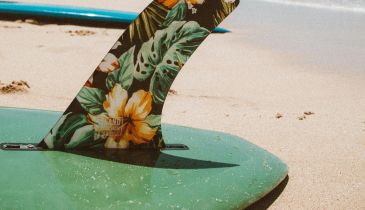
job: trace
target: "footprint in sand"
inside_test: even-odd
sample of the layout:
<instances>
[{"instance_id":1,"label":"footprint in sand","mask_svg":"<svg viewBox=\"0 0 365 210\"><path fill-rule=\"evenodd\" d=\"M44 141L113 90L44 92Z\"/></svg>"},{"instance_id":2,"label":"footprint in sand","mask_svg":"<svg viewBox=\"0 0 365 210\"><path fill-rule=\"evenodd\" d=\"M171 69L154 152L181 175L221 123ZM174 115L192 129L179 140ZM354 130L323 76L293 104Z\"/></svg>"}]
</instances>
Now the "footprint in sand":
<instances>
[{"instance_id":1,"label":"footprint in sand","mask_svg":"<svg viewBox=\"0 0 365 210\"><path fill-rule=\"evenodd\" d=\"M306 119L306 116L304 115L299 117L298 116L298 120L302 120Z\"/></svg>"},{"instance_id":2,"label":"footprint in sand","mask_svg":"<svg viewBox=\"0 0 365 210\"><path fill-rule=\"evenodd\" d=\"M0 82L0 93L7 94L9 94L19 92L24 92L31 88L30 87L28 83L25 81L22 80L18 81L13 81L9 84L4 84Z\"/></svg>"},{"instance_id":3,"label":"footprint in sand","mask_svg":"<svg viewBox=\"0 0 365 210\"><path fill-rule=\"evenodd\" d=\"M17 29L22 28L20 26L16 26L2 25L4 26L0 26L0 27L8 29Z\"/></svg>"},{"instance_id":4,"label":"footprint in sand","mask_svg":"<svg viewBox=\"0 0 365 210\"><path fill-rule=\"evenodd\" d=\"M316 114L313 112L309 111L305 111L302 116L297 117L298 120L303 120L307 118L308 116ZM283 118L284 116L283 114L278 112L277 114L276 112L275 118L278 119Z\"/></svg>"},{"instance_id":5,"label":"footprint in sand","mask_svg":"<svg viewBox=\"0 0 365 210\"><path fill-rule=\"evenodd\" d=\"M302 116L298 117L298 120L303 120L307 118L307 116L313 115L316 113L309 111L305 111L307 112L304 112Z\"/></svg>"},{"instance_id":6,"label":"footprint in sand","mask_svg":"<svg viewBox=\"0 0 365 210\"><path fill-rule=\"evenodd\" d=\"M283 114L281 113L277 113L275 116L275 118L279 119L283 117Z\"/></svg>"},{"instance_id":7,"label":"footprint in sand","mask_svg":"<svg viewBox=\"0 0 365 210\"><path fill-rule=\"evenodd\" d=\"M304 111L304 115L310 116L308 115L314 115L315 113L310 111L306 111L305 113Z\"/></svg>"},{"instance_id":8,"label":"footprint in sand","mask_svg":"<svg viewBox=\"0 0 365 210\"><path fill-rule=\"evenodd\" d=\"M88 30L69 30L64 33L67 33L71 35L69 36L88 36L96 34L96 32Z\"/></svg>"},{"instance_id":9,"label":"footprint in sand","mask_svg":"<svg viewBox=\"0 0 365 210\"><path fill-rule=\"evenodd\" d=\"M172 89L171 88L168 92L169 95L177 95L177 91Z\"/></svg>"}]
</instances>

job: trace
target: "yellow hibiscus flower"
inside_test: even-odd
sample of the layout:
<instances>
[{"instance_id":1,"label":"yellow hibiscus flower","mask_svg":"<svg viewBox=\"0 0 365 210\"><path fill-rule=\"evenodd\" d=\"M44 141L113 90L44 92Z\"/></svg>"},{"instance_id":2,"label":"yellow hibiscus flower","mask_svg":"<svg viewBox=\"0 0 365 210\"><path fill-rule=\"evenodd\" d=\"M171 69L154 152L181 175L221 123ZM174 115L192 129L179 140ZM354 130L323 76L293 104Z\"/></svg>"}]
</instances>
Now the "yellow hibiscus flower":
<instances>
[{"instance_id":1,"label":"yellow hibiscus flower","mask_svg":"<svg viewBox=\"0 0 365 210\"><path fill-rule=\"evenodd\" d=\"M203 4L205 0L186 0L186 3L189 3L194 5L197 4Z\"/></svg>"},{"instance_id":2,"label":"yellow hibiscus flower","mask_svg":"<svg viewBox=\"0 0 365 210\"><path fill-rule=\"evenodd\" d=\"M105 143L105 148L127 148L130 141L134 142L136 144L141 144L150 142L155 135L158 128L151 128L147 122L145 121L152 109L152 100L151 93L141 90L136 91L128 101L128 92L122 88L120 84L116 84L106 97L103 106L106 112L98 115L93 115L89 114L88 116L93 125L94 125L95 133L107 139Z\"/></svg>"},{"instance_id":3,"label":"yellow hibiscus flower","mask_svg":"<svg viewBox=\"0 0 365 210\"><path fill-rule=\"evenodd\" d=\"M158 0L158 2L164 5L170 9L176 5L179 1L180 0ZM187 4L188 3L189 3L193 5L197 4L201 4L204 3L204 0L185 0Z\"/></svg>"},{"instance_id":4,"label":"yellow hibiscus flower","mask_svg":"<svg viewBox=\"0 0 365 210\"><path fill-rule=\"evenodd\" d=\"M175 5L177 4L179 0L158 0L158 2L164 5L170 9Z\"/></svg>"}]
</instances>

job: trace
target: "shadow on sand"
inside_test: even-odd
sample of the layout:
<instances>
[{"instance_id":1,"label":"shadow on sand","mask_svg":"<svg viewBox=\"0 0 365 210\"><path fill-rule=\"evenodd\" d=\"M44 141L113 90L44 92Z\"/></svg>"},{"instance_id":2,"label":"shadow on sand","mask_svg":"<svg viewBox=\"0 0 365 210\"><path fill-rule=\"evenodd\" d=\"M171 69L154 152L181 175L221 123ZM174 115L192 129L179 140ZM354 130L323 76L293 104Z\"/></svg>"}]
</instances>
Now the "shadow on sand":
<instances>
[{"instance_id":1,"label":"shadow on sand","mask_svg":"<svg viewBox=\"0 0 365 210\"><path fill-rule=\"evenodd\" d=\"M269 208L280 195L282 193L286 186L289 180L289 176L285 176L287 177L272 191L265 196L248 207L247 206L246 210L265 210Z\"/></svg>"}]
</instances>

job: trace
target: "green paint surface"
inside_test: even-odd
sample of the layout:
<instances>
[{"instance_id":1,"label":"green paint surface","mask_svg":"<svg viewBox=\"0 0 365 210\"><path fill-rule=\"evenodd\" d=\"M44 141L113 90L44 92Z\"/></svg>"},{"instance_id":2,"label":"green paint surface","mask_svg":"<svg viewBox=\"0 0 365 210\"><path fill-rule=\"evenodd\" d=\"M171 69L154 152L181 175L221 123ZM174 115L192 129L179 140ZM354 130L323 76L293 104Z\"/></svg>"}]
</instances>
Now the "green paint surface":
<instances>
[{"instance_id":1,"label":"green paint surface","mask_svg":"<svg viewBox=\"0 0 365 210\"><path fill-rule=\"evenodd\" d=\"M69 153L56 151L10 151L0 150L0 209L235 209L245 207L262 197L269 192L283 180L287 174L287 167L282 161L266 151L238 137L218 132L202 130L172 125L163 125L163 132L166 143L180 143L188 146L190 150L164 150L159 153L153 153L148 151L108 152L91 153L86 151ZM62 113L56 112L6 108L0 108L0 142L36 143L43 138Z\"/></svg>"}]
</instances>

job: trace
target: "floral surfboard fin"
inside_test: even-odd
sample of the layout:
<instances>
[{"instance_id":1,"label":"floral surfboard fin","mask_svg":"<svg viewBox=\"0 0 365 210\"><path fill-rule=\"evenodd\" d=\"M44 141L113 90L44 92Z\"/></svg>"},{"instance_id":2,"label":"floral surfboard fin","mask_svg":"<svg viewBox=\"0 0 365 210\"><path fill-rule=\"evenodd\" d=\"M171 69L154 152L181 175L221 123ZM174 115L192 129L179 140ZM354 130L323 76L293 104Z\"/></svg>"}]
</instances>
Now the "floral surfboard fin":
<instances>
[{"instance_id":1,"label":"floral surfboard fin","mask_svg":"<svg viewBox=\"0 0 365 210\"><path fill-rule=\"evenodd\" d=\"M220 22L225 18L237 7L239 0L154 0L129 26L107 54L61 117L39 145L44 148L57 150L80 149L115 149L140 148L157 149L165 147L161 127L161 114L163 105L171 85L181 69L196 49Z\"/></svg>"}]
</instances>

